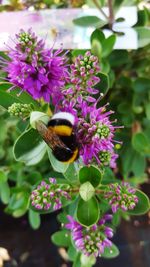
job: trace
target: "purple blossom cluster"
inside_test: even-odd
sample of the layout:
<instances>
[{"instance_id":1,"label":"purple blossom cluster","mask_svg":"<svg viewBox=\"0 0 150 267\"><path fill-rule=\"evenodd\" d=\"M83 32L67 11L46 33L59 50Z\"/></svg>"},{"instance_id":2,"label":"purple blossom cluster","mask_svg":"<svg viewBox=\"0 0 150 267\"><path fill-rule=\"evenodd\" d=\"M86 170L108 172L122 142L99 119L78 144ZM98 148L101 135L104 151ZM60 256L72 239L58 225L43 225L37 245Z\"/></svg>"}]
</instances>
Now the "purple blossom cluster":
<instances>
[{"instance_id":1,"label":"purple blossom cluster","mask_svg":"<svg viewBox=\"0 0 150 267\"><path fill-rule=\"evenodd\" d=\"M114 151L114 139L113 141L115 129L118 127L114 126L113 125L109 118L110 114L114 113L111 111L106 112L106 108L105 107L97 108L96 103L90 107L85 101L82 106L81 115L79 119L78 128L78 140L80 140L80 154L82 157L85 164L88 164L94 161L99 165L104 166L110 165L110 167L115 168L116 166L116 160L118 156Z\"/></svg>"},{"instance_id":2,"label":"purple blossom cluster","mask_svg":"<svg viewBox=\"0 0 150 267\"><path fill-rule=\"evenodd\" d=\"M107 221L111 220L112 216L108 214L105 214L97 223L90 227L84 227L74 220L74 218L69 215L67 217L69 221L69 223L65 225L66 229L72 230L71 231L71 235L77 249L87 256L88 256L92 255L96 257L101 256L104 252L105 247L110 247L111 250L112 242L108 239L113 237L113 229L108 226L105 225Z\"/></svg>"},{"instance_id":3,"label":"purple blossom cluster","mask_svg":"<svg viewBox=\"0 0 150 267\"><path fill-rule=\"evenodd\" d=\"M70 200L71 197L70 196L65 190L65 189L56 183L56 179L54 178L49 178L49 183L47 183L44 181L41 182L33 192L32 190L31 197L31 203L34 208L38 210L49 210L51 207L54 211L62 208L62 199L65 199Z\"/></svg>"},{"instance_id":4,"label":"purple blossom cluster","mask_svg":"<svg viewBox=\"0 0 150 267\"><path fill-rule=\"evenodd\" d=\"M108 165L114 169L116 166L116 160L118 156L115 152L114 147L115 142L114 135L116 128L121 128L114 125L115 121L110 121L110 116L114 111L106 111L107 104L103 107L98 108L98 103L101 98L101 94L98 95L100 91L94 87L100 82L100 78L98 76L100 69L98 58L88 51L82 56L80 54L70 66L66 64L67 61L61 49L55 52L51 49L46 49L44 40L39 40L30 28L28 31L21 30L16 36L17 39L15 48L9 51L10 62L3 59L3 64L6 64L4 69L7 71L9 80L13 85L10 90L18 86L24 91L28 92L34 99L44 98L47 103L51 100L55 108L55 112L64 111L72 113L76 117L77 139L79 141L80 155L85 165L86 164L95 163L102 167Z\"/></svg>"},{"instance_id":5,"label":"purple blossom cluster","mask_svg":"<svg viewBox=\"0 0 150 267\"><path fill-rule=\"evenodd\" d=\"M138 197L134 194L136 193L136 189L132 188L129 183L125 182L123 182L119 185L118 183L112 184L109 185L107 190L105 194L105 197L109 202L112 208L112 212L115 213L116 213L119 208L125 211L134 209L136 205L138 202Z\"/></svg>"},{"instance_id":6,"label":"purple blossom cluster","mask_svg":"<svg viewBox=\"0 0 150 267\"><path fill-rule=\"evenodd\" d=\"M113 125L116 121L110 122L110 116L114 111L106 111L107 104L103 107L97 109L97 105L101 97L101 93L99 98L97 100L94 96L98 94L99 91L93 87L101 80L96 76L100 70L98 59L97 57L92 55L90 51L87 51L84 56L78 56L75 60L74 64L71 65L71 83L68 89L64 88L62 91L64 98L62 102L62 109L73 114L77 117L77 139L79 140L80 150L80 155L86 165L95 162L99 165L103 166L110 165L110 167L115 168L116 166L116 160L118 156L114 150L114 142L115 144L114 136L115 128L121 128Z\"/></svg>"},{"instance_id":7,"label":"purple blossom cluster","mask_svg":"<svg viewBox=\"0 0 150 267\"><path fill-rule=\"evenodd\" d=\"M53 52L53 49L45 49L45 43L43 40L39 40L35 34L30 28L28 31L20 30L19 34L16 35L16 44L14 49L11 48L8 54L10 61L3 60L2 62L5 66L4 70L8 73L8 79L14 86L10 89L13 89L17 86L21 88L23 92L24 91L28 92L34 99L38 99L43 98L47 102L49 102L51 97L53 104L56 104L61 96L60 88L64 86L66 81L68 77L68 71L66 65L66 60L65 55L59 55L62 54L62 49Z\"/></svg>"},{"instance_id":8,"label":"purple blossom cluster","mask_svg":"<svg viewBox=\"0 0 150 267\"><path fill-rule=\"evenodd\" d=\"M80 55L76 58L74 64L71 64L70 69L70 86L67 88L63 88L62 92L64 96L63 104L63 107L67 107L68 110L68 107L71 111L76 113L76 109L81 108L82 100L94 103L96 100L93 96L93 95L98 94L99 91L93 87L101 80L97 77L97 75L100 70L98 59L96 56L92 55L90 51L87 51L84 56Z\"/></svg>"}]
</instances>

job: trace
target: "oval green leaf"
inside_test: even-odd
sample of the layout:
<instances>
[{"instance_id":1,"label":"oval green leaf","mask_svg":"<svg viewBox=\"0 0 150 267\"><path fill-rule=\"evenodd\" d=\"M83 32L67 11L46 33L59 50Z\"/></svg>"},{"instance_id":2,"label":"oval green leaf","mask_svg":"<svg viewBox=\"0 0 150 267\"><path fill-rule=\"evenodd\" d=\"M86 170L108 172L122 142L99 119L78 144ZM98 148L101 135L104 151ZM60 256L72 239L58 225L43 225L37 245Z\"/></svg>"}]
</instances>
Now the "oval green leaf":
<instances>
[{"instance_id":1,"label":"oval green leaf","mask_svg":"<svg viewBox=\"0 0 150 267\"><path fill-rule=\"evenodd\" d=\"M101 173L98 168L97 168L93 166L88 167L84 166L84 167L80 169L79 174L79 180L81 184L86 183L84 182L89 182L95 187L97 187L101 181L102 176Z\"/></svg>"},{"instance_id":2,"label":"oval green leaf","mask_svg":"<svg viewBox=\"0 0 150 267\"><path fill-rule=\"evenodd\" d=\"M140 190L137 189L136 191L136 195L138 198L138 202L136 206L133 210L128 211L128 214L133 215L142 215L148 212L150 208L150 202L148 196Z\"/></svg>"},{"instance_id":3,"label":"oval green leaf","mask_svg":"<svg viewBox=\"0 0 150 267\"><path fill-rule=\"evenodd\" d=\"M101 93L105 95L106 95L109 89L109 78L107 74L102 72L99 72L97 76L100 78L100 82L99 83L95 85L95 88L99 90L100 92Z\"/></svg>"},{"instance_id":4,"label":"oval green leaf","mask_svg":"<svg viewBox=\"0 0 150 267\"><path fill-rule=\"evenodd\" d=\"M70 234L68 230L63 230L61 231L55 232L51 237L52 242L56 245L59 246L67 247L71 245L71 239Z\"/></svg>"},{"instance_id":5,"label":"oval green leaf","mask_svg":"<svg viewBox=\"0 0 150 267\"><path fill-rule=\"evenodd\" d=\"M76 215L79 222L81 224L88 227L94 224L98 221L99 217L99 206L97 201L95 197L94 197L89 200L85 202L84 200L80 199L77 206L77 210Z\"/></svg>"},{"instance_id":6,"label":"oval green leaf","mask_svg":"<svg viewBox=\"0 0 150 267\"><path fill-rule=\"evenodd\" d=\"M87 181L88 182L86 182L80 186L79 192L81 197L84 201L86 201L90 200L93 196L95 192L95 190L91 183Z\"/></svg>"},{"instance_id":7,"label":"oval green leaf","mask_svg":"<svg viewBox=\"0 0 150 267\"><path fill-rule=\"evenodd\" d=\"M76 25L83 27L87 27L91 26L92 28L92 26L98 28L100 28L107 24L107 21L102 20L96 16L82 16L84 17L77 18L73 20L73 23Z\"/></svg>"},{"instance_id":8,"label":"oval green leaf","mask_svg":"<svg viewBox=\"0 0 150 267\"><path fill-rule=\"evenodd\" d=\"M38 229L40 227L41 221L40 214L36 212L31 209L29 209L28 218L29 216L29 222L31 226L34 230Z\"/></svg>"},{"instance_id":9,"label":"oval green leaf","mask_svg":"<svg viewBox=\"0 0 150 267\"><path fill-rule=\"evenodd\" d=\"M134 134L132 138L132 144L134 149L138 152L142 154L150 154L150 145L149 141L147 137L144 133L140 132L139 132L135 134Z\"/></svg>"},{"instance_id":10,"label":"oval green leaf","mask_svg":"<svg viewBox=\"0 0 150 267\"><path fill-rule=\"evenodd\" d=\"M10 189L7 181L5 182L0 183L0 194L1 200L4 204L8 204L9 203L10 195Z\"/></svg>"},{"instance_id":11,"label":"oval green leaf","mask_svg":"<svg viewBox=\"0 0 150 267\"><path fill-rule=\"evenodd\" d=\"M13 151L14 153L15 159L18 161L24 162L27 166L35 165L41 161L44 156L46 152L46 144L42 140L38 133L34 129L30 129L26 131L16 140Z\"/></svg>"},{"instance_id":12,"label":"oval green leaf","mask_svg":"<svg viewBox=\"0 0 150 267\"><path fill-rule=\"evenodd\" d=\"M109 259L117 257L119 254L120 253L119 250L116 245L112 244L112 246L110 247L105 247L104 252L102 255L103 258L105 258Z\"/></svg>"}]
</instances>

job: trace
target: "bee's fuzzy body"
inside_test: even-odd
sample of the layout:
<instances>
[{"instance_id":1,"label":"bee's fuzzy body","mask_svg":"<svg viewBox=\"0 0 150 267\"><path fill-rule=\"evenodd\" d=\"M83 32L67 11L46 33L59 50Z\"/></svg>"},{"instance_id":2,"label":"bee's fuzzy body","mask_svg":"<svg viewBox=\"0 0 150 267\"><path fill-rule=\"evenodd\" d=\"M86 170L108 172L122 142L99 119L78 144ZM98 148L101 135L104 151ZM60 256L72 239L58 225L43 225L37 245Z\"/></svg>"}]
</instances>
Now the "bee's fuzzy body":
<instances>
[{"instance_id":1,"label":"bee's fuzzy body","mask_svg":"<svg viewBox=\"0 0 150 267\"><path fill-rule=\"evenodd\" d=\"M76 139L76 135L74 130L74 126L75 120L73 115L69 113L65 112L59 112L54 115L50 120L47 125L46 125L40 121L37 122L37 126L36 127L38 131L41 135L44 140L49 146L52 150L53 155L57 158L56 159L60 161L65 163L69 163L73 162L77 159L79 155L79 151L78 144Z\"/></svg>"}]
</instances>

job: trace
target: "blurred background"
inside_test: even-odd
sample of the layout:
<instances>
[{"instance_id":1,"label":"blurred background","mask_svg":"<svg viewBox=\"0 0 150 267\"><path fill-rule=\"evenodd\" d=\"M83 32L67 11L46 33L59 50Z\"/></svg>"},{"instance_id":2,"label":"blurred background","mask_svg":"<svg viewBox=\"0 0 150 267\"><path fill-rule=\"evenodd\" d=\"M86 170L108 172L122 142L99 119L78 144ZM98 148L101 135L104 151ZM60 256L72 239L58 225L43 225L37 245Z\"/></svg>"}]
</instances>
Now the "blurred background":
<instances>
[{"instance_id":1,"label":"blurred background","mask_svg":"<svg viewBox=\"0 0 150 267\"><path fill-rule=\"evenodd\" d=\"M132 185L142 189L146 194L150 196L150 184L149 180L150 170L149 160L150 150L150 25L150 1L130 0L114 0L110 1L102 0L72 0L68 1L62 0L28 1L14 0L0 0L0 56L5 57L4 53L13 42L15 33L21 28L27 29L32 26L33 30L40 36L45 38L48 46L52 46L55 40L56 48L62 47L70 50L69 56L72 61L76 55L84 53L86 49L91 49L93 53L99 57L103 82L98 85L105 96L101 104L109 102L117 117L119 126L124 124L125 128L118 132L116 138L123 141L123 145L115 145L119 155L117 168L113 171L107 168L106 174L107 180L112 179L116 176L129 181ZM64 248L58 248L50 241L51 234L58 230L60 224L57 220L57 213L46 215L33 215L29 209L29 199L32 186L43 177L49 174L52 169L46 156L35 166L26 166L22 163L15 161L13 155L13 145L21 130L27 126L18 119L12 117L0 106L0 267L11 267L15 266L22 267L66 267L73 266L69 263L67 254ZM99 259L96 266L107 267L150 267L150 213L144 216L134 217L125 216L116 218L116 225L120 224L113 240L120 249L120 256L110 260ZM87 16L97 16L94 19ZM98 21L100 27L96 27Z\"/></svg>"}]
</instances>

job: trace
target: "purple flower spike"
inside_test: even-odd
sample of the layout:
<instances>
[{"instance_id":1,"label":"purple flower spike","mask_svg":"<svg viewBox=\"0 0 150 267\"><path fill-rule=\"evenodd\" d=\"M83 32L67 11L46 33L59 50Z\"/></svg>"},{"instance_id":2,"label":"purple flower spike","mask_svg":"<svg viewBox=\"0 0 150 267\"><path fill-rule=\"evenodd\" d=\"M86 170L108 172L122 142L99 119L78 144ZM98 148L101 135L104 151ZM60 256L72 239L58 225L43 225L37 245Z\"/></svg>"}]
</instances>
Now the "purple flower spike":
<instances>
[{"instance_id":1,"label":"purple flower spike","mask_svg":"<svg viewBox=\"0 0 150 267\"><path fill-rule=\"evenodd\" d=\"M21 91L25 91L31 95L34 99L38 99L43 98L47 103L52 99L53 104L56 104L62 96L60 88L65 85L66 81L68 78L68 71L66 66L66 59L64 55L62 55L62 49L58 50L54 53L52 49L45 49L45 43L43 40L39 40L35 34L30 28L28 31L21 30L16 36L16 44L15 48L10 50L8 55L9 55L10 60L5 62L4 72L5 70L8 74L8 79L12 84L21 88Z\"/></svg>"},{"instance_id":2,"label":"purple flower spike","mask_svg":"<svg viewBox=\"0 0 150 267\"><path fill-rule=\"evenodd\" d=\"M102 223L98 223L88 228L84 227L81 225L76 221L75 221L73 217L69 215L67 217L69 221L70 222L64 226L71 231L72 238L74 242L77 249L78 250L84 254L88 256L92 255L96 257L101 256L104 252L104 248L106 247L110 247L112 244L109 238L112 238L113 234L113 229L107 226L105 226L105 222L106 218L110 220L110 215L106 215L98 221Z\"/></svg>"}]
</instances>

